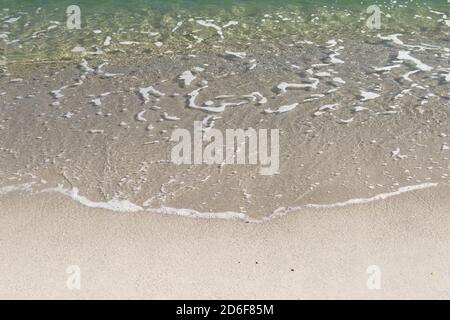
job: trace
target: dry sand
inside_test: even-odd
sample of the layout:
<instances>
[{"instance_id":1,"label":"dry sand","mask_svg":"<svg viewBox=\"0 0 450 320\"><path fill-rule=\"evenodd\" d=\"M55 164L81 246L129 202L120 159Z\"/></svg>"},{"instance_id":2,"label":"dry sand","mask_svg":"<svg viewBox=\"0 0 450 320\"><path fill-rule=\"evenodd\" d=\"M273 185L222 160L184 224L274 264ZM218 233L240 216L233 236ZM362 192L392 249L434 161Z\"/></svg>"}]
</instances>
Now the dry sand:
<instances>
[{"instance_id":1,"label":"dry sand","mask_svg":"<svg viewBox=\"0 0 450 320\"><path fill-rule=\"evenodd\" d=\"M146 213L116 213L84 207L59 194L22 195L11 194L0 198L0 298L50 298L77 299L81 298L194 299L292 299L323 298L330 299L431 298L450 299L450 203L448 189L433 188L404 194L380 202L323 210L306 210L261 224L215 220L194 219ZM69 290L66 286L68 265L78 265L81 269L81 290ZM369 276L366 271L371 264L381 268L381 289L369 290L365 284Z\"/></svg>"}]
</instances>

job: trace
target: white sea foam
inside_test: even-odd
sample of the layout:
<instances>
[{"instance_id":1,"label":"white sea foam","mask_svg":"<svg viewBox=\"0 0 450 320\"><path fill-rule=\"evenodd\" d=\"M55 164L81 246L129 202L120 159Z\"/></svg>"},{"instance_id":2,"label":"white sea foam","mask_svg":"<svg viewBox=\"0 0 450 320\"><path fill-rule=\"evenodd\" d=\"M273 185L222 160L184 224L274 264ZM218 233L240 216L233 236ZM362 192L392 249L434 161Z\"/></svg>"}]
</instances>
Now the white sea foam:
<instances>
[{"instance_id":1,"label":"white sea foam","mask_svg":"<svg viewBox=\"0 0 450 320\"><path fill-rule=\"evenodd\" d=\"M158 98L164 96L165 94L157 90L152 86L148 86L150 87L140 88L139 89L139 93L145 105L150 99L150 95L152 95Z\"/></svg>"},{"instance_id":2,"label":"white sea foam","mask_svg":"<svg viewBox=\"0 0 450 320\"><path fill-rule=\"evenodd\" d=\"M247 98L251 99L252 102L256 102L257 106L258 105L266 104L268 101L269 100L265 97L259 92L252 92L252 93L248 95L244 95L243 98Z\"/></svg>"},{"instance_id":3,"label":"white sea foam","mask_svg":"<svg viewBox=\"0 0 450 320\"><path fill-rule=\"evenodd\" d=\"M319 107L319 111L322 111L329 110L333 111L337 109L338 104L329 104Z\"/></svg>"},{"instance_id":4,"label":"white sea foam","mask_svg":"<svg viewBox=\"0 0 450 320\"><path fill-rule=\"evenodd\" d=\"M95 134L103 134L104 132L104 130L94 129L90 129L89 128L88 133Z\"/></svg>"},{"instance_id":5,"label":"white sea foam","mask_svg":"<svg viewBox=\"0 0 450 320\"><path fill-rule=\"evenodd\" d=\"M54 97L52 98L58 99L64 96L63 91L65 89L69 87L66 85L64 86L59 89L51 91L50 94Z\"/></svg>"},{"instance_id":6,"label":"white sea foam","mask_svg":"<svg viewBox=\"0 0 450 320\"><path fill-rule=\"evenodd\" d=\"M146 118L143 117L144 113L145 115L146 110L144 110L140 112L136 115L136 121L142 122L146 122L147 121Z\"/></svg>"},{"instance_id":7,"label":"white sea foam","mask_svg":"<svg viewBox=\"0 0 450 320\"><path fill-rule=\"evenodd\" d=\"M105 46L110 46L112 38L109 36L107 36L104 41L103 44Z\"/></svg>"},{"instance_id":8,"label":"white sea foam","mask_svg":"<svg viewBox=\"0 0 450 320\"><path fill-rule=\"evenodd\" d=\"M244 52L239 52L225 51L226 56L232 58L244 59L246 57L246 53Z\"/></svg>"},{"instance_id":9,"label":"white sea foam","mask_svg":"<svg viewBox=\"0 0 450 320\"><path fill-rule=\"evenodd\" d=\"M400 152L401 151L400 148L396 148L398 149L392 151L391 153L391 157L397 159L401 160L406 158L409 156L405 155L401 155Z\"/></svg>"},{"instance_id":10,"label":"white sea foam","mask_svg":"<svg viewBox=\"0 0 450 320\"><path fill-rule=\"evenodd\" d=\"M124 45L129 45L140 44L140 42L132 41L123 41L119 42L119 44Z\"/></svg>"},{"instance_id":11,"label":"white sea foam","mask_svg":"<svg viewBox=\"0 0 450 320\"><path fill-rule=\"evenodd\" d=\"M207 21L201 20L200 20L195 21L200 25L205 27L209 27L215 29L218 35L223 39L224 37L222 30L222 28L217 25Z\"/></svg>"},{"instance_id":12,"label":"white sea foam","mask_svg":"<svg viewBox=\"0 0 450 320\"><path fill-rule=\"evenodd\" d=\"M356 198L345 201L328 204L307 204L303 206L293 207L282 207L275 210L269 216L258 219L252 219L246 213L229 211L225 212L200 212L195 210L182 208L173 208L163 206L159 208L145 208L146 211L162 214L170 214L193 218L215 219L234 220L241 220L258 223L267 221L287 215L287 214L309 208L316 209L329 209L337 207L343 207L351 205L364 204L387 199L405 193L435 187L439 184L436 183L423 183L423 184L401 187L397 190L392 192L383 193L367 198ZM58 186L57 188L47 189L45 191L59 192L86 206L94 208L100 208L114 211L125 212L137 212L145 210L142 207L125 200L114 199L106 202L98 202L92 201L85 197L79 195L78 189L74 188L70 190L62 188L62 186Z\"/></svg>"},{"instance_id":13,"label":"white sea foam","mask_svg":"<svg viewBox=\"0 0 450 320\"><path fill-rule=\"evenodd\" d=\"M309 204L304 207L308 208L326 208L341 207L349 205L359 204L363 204L386 199L399 195L403 193L408 192L425 189L437 186L437 183L424 183L422 184L409 186L401 187L396 191L386 193L382 193L369 198L361 198L351 199L346 201L329 204Z\"/></svg>"},{"instance_id":14,"label":"white sea foam","mask_svg":"<svg viewBox=\"0 0 450 320\"><path fill-rule=\"evenodd\" d=\"M277 110L267 109L264 110L264 113L270 114L271 113L284 113L290 111L294 109L298 106L299 103L292 103L294 104L280 106Z\"/></svg>"},{"instance_id":15,"label":"white sea foam","mask_svg":"<svg viewBox=\"0 0 450 320\"><path fill-rule=\"evenodd\" d=\"M99 202L93 201L79 194L79 190L75 187L72 189L66 189L61 186L57 186L59 187L46 189L45 188L44 192L57 192L68 196L77 202L88 207L97 208L115 211L124 212L134 212L143 211L143 208L134 204L127 200L120 200L115 198L106 202Z\"/></svg>"},{"instance_id":16,"label":"white sea foam","mask_svg":"<svg viewBox=\"0 0 450 320\"><path fill-rule=\"evenodd\" d=\"M331 73L327 72L319 72L315 74L315 76L320 77L330 77L331 75Z\"/></svg>"},{"instance_id":17,"label":"white sea foam","mask_svg":"<svg viewBox=\"0 0 450 320\"><path fill-rule=\"evenodd\" d=\"M450 68L449 70L448 68L442 71L446 73L444 73L441 75L444 79L446 82L450 82Z\"/></svg>"},{"instance_id":18,"label":"white sea foam","mask_svg":"<svg viewBox=\"0 0 450 320\"><path fill-rule=\"evenodd\" d=\"M280 93L286 93L288 89L307 89L309 88L316 89L319 82L319 80L315 78L311 78L314 82L309 84L305 84L289 83L284 82L280 83L277 87L277 89L279 92Z\"/></svg>"},{"instance_id":19,"label":"white sea foam","mask_svg":"<svg viewBox=\"0 0 450 320\"><path fill-rule=\"evenodd\" d=\"M406 80L407 81L411 82L414 81L410 78L409 77L409 76L416 73L420 71L421 70L412 70L414 71L410 71L402 75L402 78Z\"/></svg>"},{"instance_id":20,"label":"white sea foam","mask_svg":"<svg viewBox=\"0 0 450 320\"><path fill-rule=\"evenodd\" d=\"M142 207L127 200L121 200L117 198L102 202L98 201L93 201L79 194L79 189L75 187L71 189L67 189L60 185L54 188L48 188L38 192L55 192L60 193L85 206L92 208L97 208L120 212L140 212L144 211L161 214L170 214L193 218L213 219L234 220L241 220L249 222L258 223L272 220L300 210L311 208L312 209L328 209L338 207L343 207L351 205L364 204L387 199L405 193L429 188L438 186L438 184L432 182L402 187L395 191L378 194L372 197L366 198L356 198L345 201L328 204L308 204L296 207L281 207L273 211L269 216L258 219L251 218L246 213L229 211L223 212L201 212L191 209L179 208L175 208L163 206L159 208ZM12 186L8 186L0 188L0 195L18 191L32 191L32 186L34 182Z\"/></svg>"},{"instance_id":21,"label":"white sea foam","mask_svg":"<svg viewBox=\"0 0 450 320\"><path fill-rule=\"evenodd\" d=\"M346 119L338 119L337 122L341 124L348 124L354 121L354 120L353 116L352 118Z\"/></svg>"},{"instance_id":22,"label":"white sea foam","mask_svg":"<svg viewBox=\"0 0 450 320\"><path fill-rule=\"evenodd\" d=\"M101 106L102 103L100 98L95 98L97 99L94 99L90 102L94 105L92 106Z\"/></svg>"},{"instance_id":23,"label":"white sea foam","mask_svg":"<svg viewBox=\"0 0 450 320\"><path fill-rule=\"evenodd\" d=\"M226 28L232 26L240 24L236 21L230 21L224 25L223 26L222 28Z\"/></svg>"},{"instance_id":24,"label":"white sea foam","mask_svg":"<svg viewBox=\"0 0 450 320\"><path fill-rule=\"evenodd\" d=\"M361 94L360 94L362 97L361 101L365 101L374 99L380 97L380 95L376 93L360 90Z\"/></svg>"},{"instance_id":25,"label":"white sea foam","mask_svg":"<svg viewBox=\"0 0 450 320\"><path fill-rule=\"evenodd\" d=\"M352 111L355 112L359 112L367 110L369 110L368 108L359 106L357 106L353 108Z\"/></svg>"},{"instance_id":26,"label":"white sea foam","mask_svg":"<svg viewBox=\"0 0 450 320\"><path fill-rule=\"evenodd\" d=\"M343 64L346 62L338 58L335 58L340 55L340 52L337 51L341 50L345 48L341 46L342 47L337 48L332 54L331 53L329 57L330 59L330 63L333 64Z\"/></svg>"},{"instance_id":27,"label":"white sea foam","mask_svg":"<svg viewBox=\"0 0 450 320\"><path fill-rule=\"evenodd\" d=\"M204 86L199 88L187 94L188 97L187 106L189 108L210 112L219 113L224 112L227 107L233 107L242 105L248 103L248 101L234 102L222 102L217 106L201 106L197 105L195 101L199 94L201 90L208 88L207 84ZM216 97L216 99L232 97L234 96L218 96L220 97Z\"/></svg>"},{"instance_id":28,"label":"white sea foam","mask_svg":"<svg viewBox=\"0 0 450 320\"><path fill-rule=\"evenodd\" d=\"M400 64L397 64L388 66L380 67L372 67L376 70L375 71L379 72L390 71L395 68L401 67L401 65Z\"/></svg>"},{"instance_id":29,"label":"white sea foam","mask_svg":"<svg viewBox=\"0 0 450 320\"><path fill-rule=\"evenodd\" d=\"M172 33L179 29L183 24L183 21L179 21L176 25L171 31Z\"/></svg>"},{"instance_id":30,"label":"white sea foam","mask_svg":"<svg viewBox=\"0 0 450 320\"><path fill-rule=\"evenodd\" d=\"M330 40L326 42L326 43L329 45L325 47L329 48L333 47L337 45L337 41L335 39L331 39L333 40Z\"/></svg>"},{"instance_id":31,"label":"white sea foam","mask_svg":"<svg viewBox=\"0 0 450 320\"><path fill-rule=\"evenodd\" d=\"M267 221L284 216L290 213L301 210L305 208L320 209L329 209L337 207L343 207L351 205L364 204L387 199L392 197L397 196L403 193L409 192L435 187L439 184L435 183L422 183L424 184L413 185L409 186L401 187L397 190L392 192L383 193L367 198L360 198L350 199L346 201L333 203L329 204L308 204L304 206L294 207L284 207L276 209L272 214L267 217L263 218L262 221Z\"/></svg>"},{"instance_id":32,"label":"white sea foam","mask_svg":"<svg viewBox=\"0 0 450 320\"><path fill-rule=\"evenodd\" d=\"M95 70L89 66L88 62L84 59L82 59L79 65L82 70L87 73L93 73Z\"/></svg>"},{"instance_id":33,"label":"white sea foam","mask_svg":"<svg viewBox=\"0 0 450 320\"><path fill-rule=\"evenodd\" d=\"M414 63L419 70L426 71L430 71L433 69L432 67L425 64L418 59L411 56L409 51L400 50L398 55L398 59L403 60L408 60Z\"/></svg>"},{"instance_id":34,"label":"white sea foam","mask_svg":"<svg viewBox=\"0 0 450 320\"><path fill-rule=\"evenodd\" d=\"M334 77L333 80L333 81L341 84L345 84L346 83L342 78L338 77Z\"/></svg>"},{"instance_id":35,"label":"white sea foam","mask_svg":"<svg viewBox=\"0 0 450 320\"><path fill-rule=\"evenodd\" d=\"M185 71L180 75L178 79L183 81L183 85L186 86L187 86L191 85L192 81L196 79L196 76L192 74L193 73L189 70L188 70L186 71Z\"/></svg>"},{"instance_id":36,"label":"white sea foam","mask_svg":"<svg viewBox=\"0 0 450 320\"><path fill-rule=\"evenodd\" d=\"M34 182L28 182L30 183L25 183L16 185L0 187L0 195L5 195L9 193L20 191L30 191L32 190L32 186L36 183Z\"/></svg>"},{"instance_id":37,"label":"white sea foam","mask_svg":"<svg viewBox=\"0 0 450 320\"><path fill-rule=\"evenodd\" d=\"M85 53L87 50L83 47L78 46L74 47L71 51L71 52L76 53Z\"/></svg>"},{"instance_id":38,"label":"white sea foam","mask_svg":"<svg viewBox=\"0 0 450 320\"><path fill-rule=\"evenodd\" d=\"M404 45L403 41L401 41L398 37L402 35L400 34L394 34L386 36L382 36L379 34L378 33L377 37L383 40L387 40L392 41L396 44L400 45Z\"/></svg>"},{"instance_id":39,"label":"white sea foam","mask_svg":"<svg viewBox=\"0 0 450 320\"><path fill-rule=\"evenodd\" d=\"M171 121L177 121L181 119L175 116L172 116L168 115L165 111L162 115L162 117L164 120Z\"/></svg>"},{"instance_id":40,"label":"white sea foam","mask_svg":"<svg viewBox=\"0 0 450 320\"><path fill-rule=\"evenodd\" d=\"M188 99L188 107L196 109L201 109L202 107L197 105L195 101L196 99L200 93L200 91L208 87L209 86L203 86L187 94L189 98Z\"/></svg>"},{"instance_id":41,"label":"white sea foam","mask_svg":"<svg viewBox=\"0 0 450 320\"><path fill-rule=\"evenodd\" d=\"M19 20L21 18L20 16L18 17L13 17L3 21L5 23L13 23Z\"/></svg>"}]
</instances>

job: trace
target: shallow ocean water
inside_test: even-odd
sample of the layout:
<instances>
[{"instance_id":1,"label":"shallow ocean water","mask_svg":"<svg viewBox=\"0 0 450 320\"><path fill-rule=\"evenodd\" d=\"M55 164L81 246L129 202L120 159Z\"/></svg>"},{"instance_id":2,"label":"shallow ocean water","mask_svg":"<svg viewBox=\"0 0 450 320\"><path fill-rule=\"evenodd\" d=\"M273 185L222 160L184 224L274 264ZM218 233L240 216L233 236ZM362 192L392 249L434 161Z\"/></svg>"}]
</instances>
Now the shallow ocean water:
<instances>
[{"instance_id":1,"label":"shallow ocean water","mask_svg":"<svg viewBox=\"0 0 450 320\"><path fill-rule=\"evenodd\" d=\"M129 1L77 1L81 11L81 29L69 30L66 25L66 7L75 3L67 1L8 1L2 1L0 14L2 62L0 80L0 194L16 191L44 192L51 191L61 192L86 205L122 211L147 210L191 216L259 220L284 214L297 208L340 205L377 200L404 192L449 183L450 165L450 5L443 1L389 1L379 4L382 11L380 29L367 29L369 1ZM280 173L272 176L261 176L257 165L176 165L170 162L172 131L178 128L192 129L194 121L202 121L206 127L222 130L233 128L280 129Z\"/></svg>"},{"instance_id":2,"label":"shallow ocean water","mask_svg":"<svg viewBox=\"0 0 450 320\"><path fill-rule=\"evenodd\" d=\"M374 3L370 1L275 1L271 0L255 1L238 1L234 0L218 1L195 0L191 1L134 0L130 1L94 1L82 0L75 3L68 1L22 1L2 0L0 15L2 43L0 47L5 57L11 62L47 61L77 59L77 54L73 52L74 48L81 47L93 55L100 52L110 58L131 59L150 54L158 54L169 51L186 54L195 49L213 49L217 43L238 47L251 41L255 46L278 46L308 38L324 38L333 36L354 37L364 32L365 22L370 15L365 10ZM449 4L442 0L432 1L384 1L377 3L382 10L382 21L380 31L395 33L399 32L418 33L432 37L438 37L440 32L445 32ZM66 8L74 4L80 7L81 29L68 29L66 25ZM441 12L442 16L430 16L430 10ZM210 26L199 25L198 20L210 23ZM105 49L105 41L111 43Z\"/></svg>"}]
</instances>

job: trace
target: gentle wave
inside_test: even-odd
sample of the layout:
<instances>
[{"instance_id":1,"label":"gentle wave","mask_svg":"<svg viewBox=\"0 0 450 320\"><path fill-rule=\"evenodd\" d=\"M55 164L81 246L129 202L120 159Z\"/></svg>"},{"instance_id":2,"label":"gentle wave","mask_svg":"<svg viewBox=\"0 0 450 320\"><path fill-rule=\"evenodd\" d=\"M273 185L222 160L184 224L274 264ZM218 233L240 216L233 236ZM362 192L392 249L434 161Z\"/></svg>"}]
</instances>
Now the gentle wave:
<instances>
[{"instance_id":1,"label":"gentle wave","mask_svg":"<svg viewBox=\"0 0 450 320\"><path fill-rule=\"evenodd\" d=\"M296 207L282 207L277 209L271 214L265 217L258 219L253 218L242 212L200 212L192 209L164 207L158 208L144 208L127 200L113 199L105 202L97 201L93 201L84 196L80 195L78 188L67 189L60 185L57 187L44 189L34 193L45 193L52 192L61 194L87 207L97 209L103 209L116 212L149 212L167 215L174 215L191 218L233 220L239 220L252 223L261 223L285 216L291 213L310 208L315 209L329 209L353 205L364 204L383 200L406 193L430 188L438 186L438 183L424 183L422 184L401 187L396 191L386 193L382 193L369 198L350 199L346 201L329 204L308 204ZM15 192L29 192L33 193L32 186L35 183L27 183L17 185L7 186L0 188L0 195L4 195Z\"/></svg>"}]
</instances>

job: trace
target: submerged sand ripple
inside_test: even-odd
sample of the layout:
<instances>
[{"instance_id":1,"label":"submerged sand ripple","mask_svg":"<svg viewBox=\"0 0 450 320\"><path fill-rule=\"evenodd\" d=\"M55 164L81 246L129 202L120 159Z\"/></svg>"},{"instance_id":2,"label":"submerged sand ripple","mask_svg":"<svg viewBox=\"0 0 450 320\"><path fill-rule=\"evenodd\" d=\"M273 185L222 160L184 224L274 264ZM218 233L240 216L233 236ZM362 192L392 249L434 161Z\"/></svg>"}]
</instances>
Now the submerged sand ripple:
<instances>
[{"instance_id":1,"label":"submerged sand ripple","mask_svg":"<svg viewBox=\"0 0 450 320\"><path fill-rule=\"evenodd\" d=\"M169 53L161 54L157 45L149 54L124 60L107 55L91 55L80 49L73 53L75 61L26 65L19 63L6 64L0 81L0 191L57 190L90 205L133 211L153 208L160 212L202 217L219 216L250 220L264 220L293 208L353 203L353 199L374 199L406 190L449 183L450 90L450 43L448 39L430 38L425 34L387 33L370 33L358 38L342 35L327 38L301 35L301 40L293 38L279 46L272 42L258 45L226 42L232 28L245 27L244 22L231 19L212 22L204 19L191 21L201 28L197 36L211 31L216 45L191 46L187 54ZM256 165L176 165L170 162L171 134L176 127L192 130L194 121L202 121L205 129L280 129L280 167L278 175L261 176ZM98 32L107 47L121 46L141 48L138 39L119 39ZM171 32L180 32L189 27L189 21L173 21ZM163 47L168 43L155 34L147 34L152 43L162 39Z\"/></svg>"}]
</instances>

